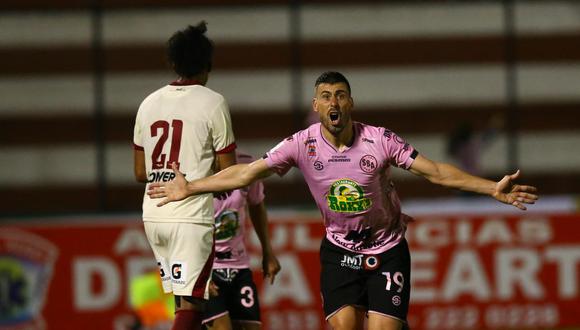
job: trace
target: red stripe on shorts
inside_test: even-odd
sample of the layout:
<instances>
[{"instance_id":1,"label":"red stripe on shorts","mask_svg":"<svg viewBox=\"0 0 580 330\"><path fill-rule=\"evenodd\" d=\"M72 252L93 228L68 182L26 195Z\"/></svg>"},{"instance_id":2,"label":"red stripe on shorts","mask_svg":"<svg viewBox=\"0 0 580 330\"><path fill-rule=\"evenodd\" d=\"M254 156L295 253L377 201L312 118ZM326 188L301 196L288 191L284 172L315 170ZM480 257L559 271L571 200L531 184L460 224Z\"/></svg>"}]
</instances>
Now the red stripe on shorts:
<instances>
[{"instance_id":1,"label":"red stripe on shorts","mask_svg":"<svg viewBox=\"0 0 580 330\"><path fill-rule=\"evenodd\" d=\"M206 285L209 278L211 274L214 259L215 255L215 239L212 244L212 250L198 278L193 288L191 296L203 299L204 297Z\"/></svg>"}]
</instances>

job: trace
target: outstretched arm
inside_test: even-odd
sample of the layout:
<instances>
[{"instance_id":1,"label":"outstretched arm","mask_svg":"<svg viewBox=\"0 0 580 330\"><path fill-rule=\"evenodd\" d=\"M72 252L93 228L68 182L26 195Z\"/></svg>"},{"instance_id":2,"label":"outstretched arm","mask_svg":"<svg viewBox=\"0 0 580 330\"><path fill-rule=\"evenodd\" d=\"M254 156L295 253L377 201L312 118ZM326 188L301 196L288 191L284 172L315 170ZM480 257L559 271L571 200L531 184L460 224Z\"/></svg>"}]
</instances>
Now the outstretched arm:
<instances>
[{"instance_id":1,"label":"outstretched arm","mask_svg":"<svg viewBox=\"0 0 580 330\"><path fill-rule=\"evenodd\" d=\"M433 161L421 155L420 154L411 165L410 170L414 174L422 176L433 183L448 187L469 191L490 196L503 203L512 205L522 210L526 210L525 204L534 204L538 197L535 193L538 192L536 188L532 186L515 184L515 180L519 177L520 171L510 175L506 175L498 182L491 181L465 172L452 165Z\"/></svg>"},{"instance_id":2,"label":"outstretched arm","mask_svg":"<svg viewBox=\"0 0 580 330\"><path fill-rule=\"evenodd\" d=\"M248 164L237 164L229 167L211 176L188 182L183 175L177 168L175 164L172 164L172 168L176 176L174 180L167 182L150 183L147 194L152 198L165 198L157 206L162 206L172 201L176 201L181 200L189 196L207 193L211 193L231 190L246 186L259 179L267 177L273 173L268 167L265 160L261 159Z\"/></svg>"},{"instance_id":3,"label":"outstretched arm","mask_svg":"<svg viewBox=\"0 0 580 330\"><path fill-rule=\"evenodd\" d=\"M273 252L269 238L267 224L268 226L267 214L265 206L263 202L256 205L249 205L249 214L254 227L254 229L260 241L262 249L262 266L264 277L270 279L270 284L273 284L276 275L281 269L279 262Z\"/></svg>"}]
</instances>

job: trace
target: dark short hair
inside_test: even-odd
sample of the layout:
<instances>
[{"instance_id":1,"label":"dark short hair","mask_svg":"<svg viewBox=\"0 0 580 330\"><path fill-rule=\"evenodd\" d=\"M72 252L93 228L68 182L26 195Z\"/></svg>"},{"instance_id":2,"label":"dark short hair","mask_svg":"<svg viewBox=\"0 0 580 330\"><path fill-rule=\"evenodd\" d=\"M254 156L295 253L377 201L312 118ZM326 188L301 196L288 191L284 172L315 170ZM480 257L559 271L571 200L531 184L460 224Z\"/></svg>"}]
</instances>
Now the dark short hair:
<instances>
[{"instance_id":1,"label":"dark short hair","mask_svg":"<svg viewBox=\"0 0 580 330\"><path fill-rule=\"evenodd\" d=\"M207 30L206 22L202 21L195 26L190 25L183 30L175 32L170 38L167 43L167 52L168 60L177 74L182 77L190 78L204 71L210 71L211 67L213 52L213 42L204 34Z\"/></svg>"},{"instance_id":2,"label":"dark short hair","mask_svg":"<svg viewBox=\"0 0 580 330\"><path fill-rule=\"evenodd\" d=\"M348 93L351 94L351 88L349 83L346 77L342 74L338 72L334 71L327 71L323 73L316 79L315 86L316 89L319 85L324 83L329 84L345 83L347 85Z\"/></svg>"}]
</instances>

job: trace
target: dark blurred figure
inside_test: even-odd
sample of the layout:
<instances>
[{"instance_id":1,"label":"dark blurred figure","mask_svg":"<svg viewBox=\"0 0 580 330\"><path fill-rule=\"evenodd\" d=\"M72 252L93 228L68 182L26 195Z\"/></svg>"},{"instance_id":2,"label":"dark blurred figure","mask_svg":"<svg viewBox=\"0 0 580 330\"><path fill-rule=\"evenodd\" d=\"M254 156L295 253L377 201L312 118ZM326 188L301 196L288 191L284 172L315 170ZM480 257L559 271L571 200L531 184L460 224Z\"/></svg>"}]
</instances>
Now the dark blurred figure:
<instances>
[{"instance_id":1,"label":"dark blurred figure","mask_svg":"<svg viewBox=\"0 0 580 330\"><path fill-rule=\"evenodd\" d=\"M484 127L478 128L471 122L461 122L449 135L447 147L447 154L458 167L470 173L477 175L481 175L481 155L484 149L496 138L498 133L503 127L503 120L502 116L496 114L491 117Z\"/></svg>"},{"instance_id":2,"label":"dark blurred figure","mask_svg":"<svg viewBox=\"0 0 580 330\"><path fill-rule=\"evenodd\" d=\"M486 147L490 145L497 136L498 132L503 128L503 117L498 114L494 114L483 127L479 128L475 126L472 122L463 121L449 135L446 152L448 156L455 165L469 173L480 176L483 174L481 168L481 156ZM461 196L476 196L477 194L471 192L461 191L456 192Z\"/></svg>"}]
</instances>

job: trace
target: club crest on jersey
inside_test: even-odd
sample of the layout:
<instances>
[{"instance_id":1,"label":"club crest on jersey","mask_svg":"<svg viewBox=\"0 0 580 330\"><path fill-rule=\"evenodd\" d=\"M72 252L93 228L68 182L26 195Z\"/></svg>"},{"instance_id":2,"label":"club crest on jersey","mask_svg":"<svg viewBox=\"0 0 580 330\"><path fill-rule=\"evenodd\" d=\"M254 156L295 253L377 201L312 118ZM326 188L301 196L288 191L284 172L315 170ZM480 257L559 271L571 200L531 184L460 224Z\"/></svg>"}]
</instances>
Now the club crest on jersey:
<instances>
[{"instance_id":1,"label":"club crest on jersey","mask_svg":"<svg viewBox=\"0 0 580 330\"><path fill-rule=\"evenodd\" d=\"M238 230L239 226L239 215L235 210L227 209L218 214L215 218L215 240L224 240L229 239L235 236Z\"/></svg>"},{"instance_id":2,"label":"club crest on jersey","mask_svg":"<svg viewBox=\"0 0 580 330\"><path fill-rule=\"evenodd\" d=\"M359 163L360 168L366 173L371 173L377 168L378 164L378 163L375 157L371 155L366 155L361 158L361 159Z\"/></svg>"},{"instance_id":3,"label":"club crest on jersey","mask_svg":"<svg viewBox=\"0 0 580 330\"><path fill-rule=\"evenodd\" d=\"M364 197L364 191L356 181L346 178L335 181L330 188L327 197L327 202L330 209L336 212L345 213L350 213L363 211L369 209L372 203L370 199Z\"/></svg>"}]
</instances>

